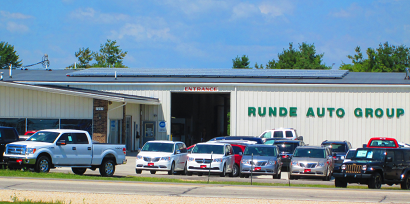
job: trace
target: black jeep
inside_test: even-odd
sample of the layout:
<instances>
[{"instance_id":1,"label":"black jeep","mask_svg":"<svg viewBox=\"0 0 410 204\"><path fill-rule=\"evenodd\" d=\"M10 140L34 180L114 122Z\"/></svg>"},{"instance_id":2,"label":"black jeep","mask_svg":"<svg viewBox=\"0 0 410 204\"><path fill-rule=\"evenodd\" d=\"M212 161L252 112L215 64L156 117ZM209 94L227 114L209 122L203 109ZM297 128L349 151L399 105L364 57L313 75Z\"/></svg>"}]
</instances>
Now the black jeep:
<instances>
[{"instance_id":1,"label":"black jeep","mask_svg":"<svg viewBox=\"0 0 410 204\"><path fill-rule=\"evenodd\" d=\"M19 140L19 136L17 130L14 128L10 127L6 127L0 126L0 166L2 166L6 164L3 160L3 153L5 149L5 145L9 143L14 142Z\"/></svg>"},{"instance_id":2,"label":"black jeep","mask_svg":"<svg viewBox=\"0 0 410 204\"><path fill-rule=\"evenodd\" d=\"M410 148L399 148L395 149L389 148L359 148L352 160L342 164L341 168L334 171L333 175L335 178L335 187L347 187L347 183L354 183L367 184L369 188L380 189L382 184L386 184L391 185L396 184L400 184L402 189L410 189Z\"/></svg>"}]
</instances>

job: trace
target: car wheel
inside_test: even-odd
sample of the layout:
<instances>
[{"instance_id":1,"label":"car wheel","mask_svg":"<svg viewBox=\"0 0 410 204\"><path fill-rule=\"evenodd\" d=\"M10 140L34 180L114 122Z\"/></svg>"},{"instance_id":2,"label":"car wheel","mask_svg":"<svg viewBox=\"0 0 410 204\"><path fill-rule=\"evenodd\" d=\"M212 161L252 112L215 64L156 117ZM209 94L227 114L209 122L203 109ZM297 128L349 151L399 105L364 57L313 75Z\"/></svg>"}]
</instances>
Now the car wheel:
<instances>
[{"instance_id":1,"label":"car wheel","mask_svg":"<svg viewBox=\"0 0 410 204\"><path fill-rule=\"evenodd\" d=\"M198 173L198 176L202 176L204 174L202 173Z\"/></svg>"},{"instance_id":2,"label":"car wheel","mask_svg":"<svg viewBox=\"0 0 410 204\"><path fill-rule=\"evenodd\" d=\"M186 174L188 176L192 176L194 174L191 172L187 171Z\"/></svg>"},{"instance_id":3,"label":"car wheel","mask_svg":"<svg viewBox=\"0 0 410 204\"><path fill-rule=\"evenodd\" d=\"M410 175L408 174L407 174L404 180L400 185L401 185L401 189L406 189L406 190L410 189Z\"/></svg>"},{"instance_id":4,"label":"car wheel","mask_svg":"<svg viewBox=\"0 0 410 204\"><path fill-rule=\"evenodd\" d=\"M324 176L322 180L325 181L330 181L330 178L329 171L328 168L326 171L326 175Z\"/></svg>"},{"instance_id":5,"label":"car wheel","mask_svg":"<svg viewBox=\"0 0 410 204\"><path fill-rule=\"evenodd\" d=\"M220 177L225 177L226 175L226 164L224 164L223 170L221 174L220 173Z\"/></svg>"},{"instance_id":6,"label":"car wheel","mask_svg":"<svg viewBox=\"0 0 410 204\"><path fill-rule=\"evenodd\" d=\"M279 172L275 175L273 175L273 179L281 179L281 171L282 170L278 169Z\"/></svg>"},{"instance_id":7,"label":"car wheel","mask_svg":"<svg viewBox=\"0 0 410 204\"><path fill-rule=\"evenodd\" d=\"M289 180L298 180L298 176L289 176Z\"/></svg>"},{"instance_id":8,"label":"car wheel","mask_svg":"<svg viewBox=\"0 0 410 204\"><path fill-rule=\"evenodd\" d=\"M141 174L142 172L142 170L136 169L136 174Z\"/></svg>"},{"instance_id":9,"label":"car wheel","mask_svg":"<svg viewBox=\"0 0 410 204\"><path fill-rule=\"evenodd\" d=\"M341 178L335 178L335 187L337 187L346 188L347 186L347 182Z\"/></svg>"},{"instance_id":10,"label":"car wheel","mask_svg":"<svg viewBox=\"0 0 410 204\"><path fill-rule=\"evenodd\" d=\"M110 159L105 159L107 160L103 160L103 162L100 167L99 169L100 173L101 176L106 177L112 177L115 171L115 165L114 161Z\"/></svg>"},{"instance_id":11,"label":"car wheel","mask_svg":"<svg viewBox=\"0 0 410 204\"><path fill-rule=\"evenodd\" d=\"M378 173L374 173L371 178L368 184L368 188L375 189L379 189L381 188L382 180L381 175Z\"/></svg>"},{"instance_id":12,"label":"car wheel","mask_svg":"<svg viewBox=\"0 0 410 204\"><path fill-rule=\"evenodd\" d=\"M187 167L187 163L185 163L184 170L182 173L184 175L188 175Z\"/></svg>"},{"instance_id":13,"label":"car wheel","mask_svg":"<svg viewBox=\"0 0 410 204\"><path fill-rule=\"evenodd\" d=\"M156 174L156 171L155 170L151 170L150 173L152 174Z\"/></svg>"},{"instance_id":14,"label":"car wheel","mask_svg":"<svg viewBox=\"0 0 410 204\"><path fill-rule=\"evenodd\" d=\"M251 176L248 174L247 174L243 177L248 178Z\"/></svg>"},{"instance_id":15,"label":"car wheel","mask_svg":"<svg viewBox=\"0 0 410 204\"><path fill-rule=\"evenodd\" d=\"M236 164L234 164L232 172L232 176L235 177L239 176L239 170L240 172L238 165Z\"/></svg>"},{"instance_id":16,"label":"car wheel","mask_svg":"<svg viewBox=\"0 0 410 204\"><path fill-rule=\"evenodd\" d=\"M174 175L175 171L175 163L173 162L171 166L171 168L169 172L168 170L168 175Z\"/></svg>"},{"instance_id":17,"label":"car wheel","mask_svg":"<svg viewBox=\"0 0 410 204\"><path fill-rule=\"evenodd\" d=\"M50 171L50 163L51 163L49 158L46 156L41 156L37 161L35 165L35 170L36 172L47 173Z\"/></svg>"},{"instance_id":18,"label":"car wheel","mask_svg":"<svg viewBox=\"0 0 410 204\"><path fill-rule=\"evenodd\" d=\"M86 171L88 169L84 168L72 168L72 172L77 175L83 175Z\"/></svg>"}]
</instances>

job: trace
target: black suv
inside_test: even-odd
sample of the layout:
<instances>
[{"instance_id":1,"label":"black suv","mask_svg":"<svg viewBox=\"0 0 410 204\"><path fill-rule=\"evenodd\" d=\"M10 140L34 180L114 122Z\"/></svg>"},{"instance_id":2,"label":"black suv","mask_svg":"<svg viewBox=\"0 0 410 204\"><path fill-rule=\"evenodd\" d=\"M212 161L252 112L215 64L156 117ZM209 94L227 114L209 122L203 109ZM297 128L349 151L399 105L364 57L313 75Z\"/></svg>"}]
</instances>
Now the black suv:
<instances>
[{"instance_id":1,"label":"black suv","mask_svg":"<svg viewBox=\"0 0 410 204\"><path fill-rule=\"evenodd\" d=\"M326 140L322 142L321 146L325 146L331 148L334 161L334 168L337 169L341 166L349 149L353 148L352 147L351 143L347 141L330 141Z\"/></svg>"},{"instance_id":2,"label":"black suv","mask_svg":"<svg viewBox=\"0 0 410 204\"><path fill-rule=\"evenodd\" d=\"M367 184L369 188L380 189L382 184L386 184L390 185L397 184L401 184L401 189L410 189L410 148L399 148L395 149L389 148L360 148L356 150L356 155L349 161L342 164L340 169L334 171L333 175L335 178L335 187L347 187L347 183L354 183Z\"/></svg>"},{"instance_id":3,"label":"black suv","mask_svg":"<svg viewBox=\"0 0 410 204\"><path fill-rule=\"evenodd\" d=\"M290 166L291 158L293 155L295 149L299 146L305 146L305 143L301 140L275 140L273 144L273 145L277 145L282 162L282 171L289 171ZM265 144L269 144L269 141L266 141Z\"/></svg>"},{"instance_id":4,"label":"black suv","mask_svg":"<svg viewBox=\"0 0 410 204\"><path fill-rule=\"evenodd\" d=\"M12 142L18 141L19 139L18 133L16 129L11 127L6 127L0 126L0 165L4 165L5 163L3 160L3 154L5 149L5 145Z\"/></svg>"}]
</instances>

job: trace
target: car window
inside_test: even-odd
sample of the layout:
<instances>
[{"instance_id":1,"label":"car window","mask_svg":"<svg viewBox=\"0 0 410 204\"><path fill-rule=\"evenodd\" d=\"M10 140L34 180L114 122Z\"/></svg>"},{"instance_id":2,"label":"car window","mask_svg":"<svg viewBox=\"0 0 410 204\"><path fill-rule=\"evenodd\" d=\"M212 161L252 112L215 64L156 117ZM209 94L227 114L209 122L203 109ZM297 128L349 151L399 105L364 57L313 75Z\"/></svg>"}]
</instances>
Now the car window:
<instances>
[{"instance_id":1,"label":"car window","mask_svg":"<svg viewBox=\"0 0 410 204\"><path fill-rule=\"evenodd\" d=\"M15 129L8 128L4 128L6 129L2 129L3 136L4 138L2 139L7 140L16 140L16 134L14 130Z\"/></svg>"},{"instance_id":2,"label":"car window","mask_svg":"<svg viewBox=\"0 0 410 204\"><path fill-rule=\"evenodd\" d=\"M356 151L356 155L351 159L358 160L371 160L384 161L386 151L382 149L360 149ZM389 153L393 156L395 155L393 154Z\"/></svg>"},{"instance_id":3,"label":"car window","mask_svg":"<svg viewBox=\"0 0 410 204\"><path fill-rule=\"evenodd\" d=\"M244 156L245 155L251 156L249 155L258 156L276 156L277 154L276 146L275 148L274 146L268 147L263 147L247 146L244 152Z\"/></svg>"},{"instance_id":4,"label":"car window","mask_svg":"<svg viewBox=\"0 0 410 204\"><path fill-rule=\"evenodd\" d=\"M27 141L44 142L53 143L57 137L58 137L60 133L55 132L39 131L32 135Z\"/></svg>"},{"instance_id":5,"label":"car window","mask_svg":"<svg viewBox=\"0 0 410 204\"><path fill-rule=\"evenodd\" d=\"M241 151L243 153L242 149L240 147L236 146L232 146L234 154L239 154Z\"/></svg>"},{"instance_id":6,"label":"car window","mask_svg":"<svg viewBox=\"0 0 410 204\"><path fill-rule=\"evenodd\" d=\"M275 131L273 137L276 138L283 138L283 131Z\"/></svg>"},{"instance_id":7,"label":"car window","mask_svg":"<svg viewBox=\"0 0 410 204\"><path fill-rule=\"evenodd\" d=\"M153 142L151 143L146 143L141 150L142 151L162 152L166 152L173 153L174 151L174 144L172 143L157 143Z\"/></svg>"},{"instance_id":8,"label":"car window","mask_svg":"<svg viewBox=\"0 0 410 204\"><path fill-rule=\"evenodd\" d=\"M267 140L267 142L266 140L264 144L271 145L275 143L275 140Z\"/></svg>"},{"instance_id":9,"label":"car window","mask_svg":"<svg viewBox=\"0 0 410 204\"><path fill-rule=\"evenodd\" d=\"M271 132L269 131L265 133L264 133L262 137L263 138L271 138Z\"/></svg>"},{"instance_id":10,"label":"car window","mask_svg":"<svg viewBox=\"0 0 410 204\"><path fill-rule=\"evenodd\" d=\"M278 143L280 144L276 144L278 148L279 152L292 153L293 153L295 149L298 145L297 143Z\"/></svg>"},{"instance_id":11,"label":"car window","mask_svg":"<svg viewBox=\"0 0 410 204\"><path fill-rule=\"evenodd\" d=\"M394 141L390 140L373 140L370 145L371 146L387 147L395 147L396 145Z\"/></svg>"},{"instance_id":12,"label":"car window","mask_svg":"<svg viewBox=\"0 0 410 204\"><path fill-rule=\"evenodd\" d=\"M65 140L66 144L75 144L75 141L74 143L76 136L75 138L75 134L69 133L64 133L59 139L58 141Z\"/></svg>"},{"instance_id":13,"label":"car window","mask_svg":"<svg viewBox=\"0 0 410 204\"><path fill-rule=\"evenodd\" d=\"M292 131L286 131L286 137L288 138L289 137L293 137Z\"/></svg>"},{"instance_id":14,"label":"car window","mask_svg":"<svg viewBox=\"0 0 410 204\"><path fill-rule=\"evenodd\" d=\"M220 145L202 145L198 144L193 148L192 153L207 154L212 154L210 153L217 154L224 154L224 146Z\"/></svg>"},{"instance_id":15,"label":"car window","mask_svg":"<svg viewBox=\"0 0 410 204\"><path fill-rule=\"evenodd\" d=\"M349 151L346 156L346 159L351 159L354 155L355 157L356 151L356 150L349 150Z\"/></svg>"},{"instance_id":16,"label":"car window","mask_svg":"<svg viewBox=\"0 0 410 204\"><path fill-rule=\"evenodd\" d=\"M324 149L314 149L300 148L296 148L293 157L302 157L319 158L326 158L326 150Z\"/></svg>"},{"instance_id":17,"label":"car window","mask_svg":"<svg viewBox=\"0 0 410 204\"><path fill-rule=\"evenodd\" d=\"M86 134L84 133L75 133L75 144L89 144L89 142Z\"/></svg>"},{"instance_id":18,"label":"car window","mask_svg":"<svg viewBox=\"0 0 410 204\"><path fill-rule=\"evenodd\" d=\"M345 144L333 143L325 143L321 145L324 146L328 147L332 149L332 152L346 152L346 146Z\"/></svg>"}]
</instances>

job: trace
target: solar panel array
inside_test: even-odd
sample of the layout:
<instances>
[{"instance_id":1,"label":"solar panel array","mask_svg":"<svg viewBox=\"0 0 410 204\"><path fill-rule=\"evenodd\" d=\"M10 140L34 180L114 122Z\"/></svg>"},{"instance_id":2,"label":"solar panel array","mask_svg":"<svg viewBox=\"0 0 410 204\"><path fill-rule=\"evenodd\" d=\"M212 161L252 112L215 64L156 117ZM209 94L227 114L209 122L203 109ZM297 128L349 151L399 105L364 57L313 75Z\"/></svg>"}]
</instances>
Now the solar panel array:
<instances>
[{"instance_id":1,"label":"solar panel array","mask_svg":"<svg viewBox=\"0 0 410 204\"><path fill-rule=\"evenodd\" d=\"M208 78L301 78L324 79L340 79L349 73L347 70L306 70L284 69L217 69L213 68L205 69L191 69L181 68L177 69L173 68L131 68L90 68L92 69L87 69L70 73L66 76L73 77L145 77L190 77L199 78L203 77Z\"/></svg>"}]
</instances>

